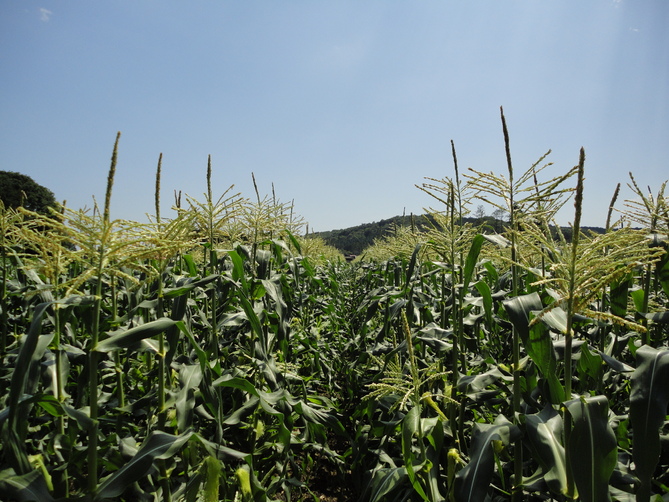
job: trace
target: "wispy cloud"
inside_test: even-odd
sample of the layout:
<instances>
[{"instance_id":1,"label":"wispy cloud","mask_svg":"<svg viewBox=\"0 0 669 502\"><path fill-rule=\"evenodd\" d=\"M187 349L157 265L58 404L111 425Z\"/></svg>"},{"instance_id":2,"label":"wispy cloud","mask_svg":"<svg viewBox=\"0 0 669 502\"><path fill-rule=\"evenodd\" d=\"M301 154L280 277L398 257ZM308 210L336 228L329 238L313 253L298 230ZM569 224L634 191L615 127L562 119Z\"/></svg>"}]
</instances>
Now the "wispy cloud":
<instances>
[{"instance_id":1,"label":"wispy cloud","mask_svg":"<svg viewBox=\"0 0 669 502\"><path fill-rule=\"evenodd\" d=\"M40 15L40 20L44 22L48 22L53 14L53 12L43 7L39 9Z\"/></svg>"}]
</instances>

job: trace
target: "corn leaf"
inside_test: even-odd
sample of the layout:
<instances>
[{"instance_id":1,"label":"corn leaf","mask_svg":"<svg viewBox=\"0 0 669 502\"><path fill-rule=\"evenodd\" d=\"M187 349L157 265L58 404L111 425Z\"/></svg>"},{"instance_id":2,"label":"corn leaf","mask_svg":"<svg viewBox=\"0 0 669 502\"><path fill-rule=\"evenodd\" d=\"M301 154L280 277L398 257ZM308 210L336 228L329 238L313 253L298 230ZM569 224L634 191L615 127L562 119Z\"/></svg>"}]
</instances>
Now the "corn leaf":
<instances>
[{"instance_id":1,"label":"corn leaf","mask_svg":"<svg viewBox=\"0 0 669 502\"><path fill-rule=\"evenodd\" d=\"M176 324L176 320L165 317L113 334L108 338L98 343L94 350L98 352L107 352L128 347L140 341L157 335L165 331Z\"/></svg>"},{"instance_id":2,"label":"corn leaf","mask_svg":"<svg viewBox=\"0 0 669 502\"><path fill-rule=\"evenodd\" d=\"M153 432L146 440L135 456L131 460L101 483L93 500L100 501L105 499L119 497L129 485L147 475L153 467L156 460L169 458L175 455L189 439L193 433L187 433L175 436L162 432Z\"/></svg>"},{"instance_id":3,"label":"corn leaf","mask_svg":"<svg viewBox=\"0 0 669 502\"><path fill-rule=\"evenodd\" d=\"M465 263L463 278L463 294L467 291L469 284L472 280L478 259L479 254L484 241L483 235L479 234L473 238Z\"/></svg>"},{"instance_id":4,"label":"corn leaf","mask_svg":"<svg viewBox=\"0 0 669 502\"><path fill-rule=\"evenodd\" d=\"M193 417L193 412L195 405L195 391L199 386L203 378L203 373L200 365L187 365L183 364L180 369L179 374L180 389L177 394L175 403L177 416L177 423L179 431L185 431L192 425Z\"/></svg>"},{"instance_id":5,"label":"corn leaf","mask_svg":"<svg viewBox=\"0 0 669 502\"><path fill-rule=\"evenodd\" d=\"M19 502L27 502L31 501L38 502L51 502L55 500L49 491L43 475L39 470L36 469L22 475L17 475L11 470L7 470L0 472L0 500L15 500Z\"/></svg>"},{"instance_id":6,"label":"corn leaf","mask_svg":"<svg viewBox=\"0 0 669 502\"><path fill-rule=\"evenodd\" d=\"M521 436L520 429L507 420L503 415L498 415L493 424L484 424L478 423L474 425L469 454L470 462L455 475L455 497L458 502L477 502L485 499L495 467L495 453L492 441L497 440L507 446Z\"/></svg>"},{"instance_id":7,"label":"corn leaf","mask_svg":"<svg viewBox=\"0 0 669 502\"><path fill-rule=\"evenodd\" d=\"M610 304L611 314L618 317L624 318L627 314L629 289L632 284L632 279L631 274L627 274L626 276L611 284L609 295L610 295Z\"/></svg>"},{"instance_id":8,"label":"corn leaf","mask_svg":"<svg viewBox=\"0 0 669 502\"><path fill-rule=\"evenodd\" d=\"M53 333L41 335L42 319L51 302L44 302L35 307L29 329L20 348L15 367L21 370L13 371L10 386L7 402L8 408L8 418L6 426L3 430L3 442L8 446L6 455L10 464L19 475L28 474L32 469L27 458L25 439L27 433L28 417L33 404L30 399L23 399L24 395L32 395L35 391L39 378L39 362L48 346L53 338Z\"/></svg>"},{"instance_id":9,"label":"corn leaf","mask_svg":"<svg viewBox=\"0 0 669 502\"><path fill-rule=\"evenodd\" d=\"M527 353L539 369L548 382L551 402L555 404L564 401L564 388L558 378L557 373L557 360L553 343L548 328L542 323L536 323L530 326L531 320L536 312L542 311L543 307L540 296L535 292L529 294L518 296L502 302L511 322L516 329Z\"/></svg>"},{"instance_id":10,"label":"corn leaf","mask_svg":"<svg viewBox=\"0 0 669 502\"><path fill-rule=\"evenodd\" d=\"M550 406L546 406L540 413L525 415L525 428L534 458L543 471L543 477L549 489L556 495L564 495L567 491L567 473L565 459L565 451L561 440L563 433L563 421L561 415Z\"/></svg>"},{"instance_id":11,"label":"corn leaf","mask_svg":"<svg viewBox=\"0 0 669 502\"><path fill-rule=\"evenodd\" d=\"M570 453L572 474L581 500L585 502L609 502L610 498L609 487L609 481L617 462L617 443L615 435L608 421L608 413L609 409L607 396L595 396L570 400L563 405L571 416L573 425L567 447Z\"/></svg>"},{"instance_id":12,"label":"corn leaf","mask_svg":"<svg viewBox=\"0 0 669 502\"><path fill-rule=\"evenodd\" d=\"M639 479L641 484L638 496L640 501L647 500L650 494L652 476L660 456L660 428L664 423L669 402L669 350L659 350L646 346L642 346L636 351L637 367L631 377L630 405L629 414L634 434L633 451L633 457L635 465L635 472Z\"/></svg>"},{"instance_id":13,"label":"corn leaf","mask_svg":"<svg viewBox=\"0 0 669 502\"><path fill-rule=\"evenodd\" d=\"M201 287L208 284L221 276L218 274L212 274L199 280L194 280L190 277L179 281L179 286L172 288L166 288L162 291L165 298L172 298L181 296L189 292L198 287Z\"/></svg>"}]
</instances>

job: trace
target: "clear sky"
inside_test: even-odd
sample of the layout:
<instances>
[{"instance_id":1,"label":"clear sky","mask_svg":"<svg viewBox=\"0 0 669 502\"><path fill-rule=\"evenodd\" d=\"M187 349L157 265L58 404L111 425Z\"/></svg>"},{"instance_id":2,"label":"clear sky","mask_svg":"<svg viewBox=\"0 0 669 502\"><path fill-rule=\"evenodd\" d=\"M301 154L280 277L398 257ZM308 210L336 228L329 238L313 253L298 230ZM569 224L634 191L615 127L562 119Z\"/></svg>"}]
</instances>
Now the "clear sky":
<instances>
[{"instance_id":1,"label":"clear sky","mask_svg":"<svg viewBox=\"0 0 669 502\"><path fill-rule=\"evenodd\" d=\"M109 1L1 0L0 5L0 169L27 174L73 208L91 207L94 195L101 204L116 131L122 131L111 216L144 221L146 213L154 213L155 170L162 151L162 215L169 216L175 189L203 201L208 154L212 156L214 195L232 186L247 197L254 197L251 175L254 171L262 195L274 189L281 202L295 201L295 209L316 231L343 228L404 213L420 213L434 202L414 186L428 177L453 177L450 140L455 142L461 173L468 168L507 173L499 106L504 106L515 169L522 172L550 148L554 175L577 164L581 145L587 155L583 225L604 226L609 202L618 181L625 187L620 198L630 197L628 172L655 192L669 176L669 0L423 0L241 1L125 0ZM573 206L569 203L561 224L573 221Z\"/></svg>"}]
</instances>

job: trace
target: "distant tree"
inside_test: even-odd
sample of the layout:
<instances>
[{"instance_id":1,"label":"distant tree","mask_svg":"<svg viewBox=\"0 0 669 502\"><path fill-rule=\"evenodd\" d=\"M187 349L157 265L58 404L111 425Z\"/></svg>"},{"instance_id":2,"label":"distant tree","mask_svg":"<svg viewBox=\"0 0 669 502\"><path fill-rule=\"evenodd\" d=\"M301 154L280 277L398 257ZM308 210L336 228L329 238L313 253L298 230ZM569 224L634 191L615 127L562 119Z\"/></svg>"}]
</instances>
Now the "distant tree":
<instances>
[{"instance_id":1,"label":"distant tree","mask_svg":"<svg viewBox=\"0 0 669 502\"><path fill-rule=\"evenodd\" d=\"M57 203L54 195L52 191L35 182L32 178L26 175L15 172L5 171L0 171L0 198L6 208L17 208L21 206L32 211L45 214L49 214L49 207L57 208Z\"/></svg>"},{"instance_id":2,"label":"distant tree","mask_svg":"<svg viewBox=\"0 0 669 502\"><path fill-rule=\"evenodd\" d=\"M503 228L503 223L507 222L507 218L508 212L501 208L498 208L493 211L492 216L495 220L496 231L500 234Z\"/></svg>"},{"instance_id":3,"label":"distant tree","mask_svg":"<svg viewBox=\"0 0 669 502\"><path fill-rule=\"evenodd\" d=\"M482 220L486 215L485 207L482 205L478 205L473 215L474 218L478 220Z\"/></svg>"}]
</instances>

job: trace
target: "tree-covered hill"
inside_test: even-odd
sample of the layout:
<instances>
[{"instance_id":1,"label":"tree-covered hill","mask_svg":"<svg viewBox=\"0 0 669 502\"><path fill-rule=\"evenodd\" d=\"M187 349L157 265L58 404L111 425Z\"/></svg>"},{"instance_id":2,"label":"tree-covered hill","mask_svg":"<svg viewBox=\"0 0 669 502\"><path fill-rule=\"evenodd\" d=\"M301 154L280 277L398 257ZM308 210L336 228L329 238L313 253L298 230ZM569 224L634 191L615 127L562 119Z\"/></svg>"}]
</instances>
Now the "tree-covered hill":
<instances>
[{"instance_id":1,"label":"tree-covered hill","mask_svg":"<svg viewBox=\"0 0 669 502\"><path fill-rule=\"evenodd\" d=\"M388 219L379 220L378 222L366 223L342 229L311 233L311 235L323 238L326 243L338 249L346 255L359 255L376 240L388 236L398 228L403 226L408 227L412 226L419 230L431 228L435 221L427 214L425 215L395 216ZM492 233L501 232L506 221L492 216L483 216L478 218L464 218L464 222L481 225L484 233ZM582 227L582 230L598 233L603 233L604 229L597 227ZM570 240L571 228L567 227L561 227L565 237Z\"/></svg>"}]
</instances>

